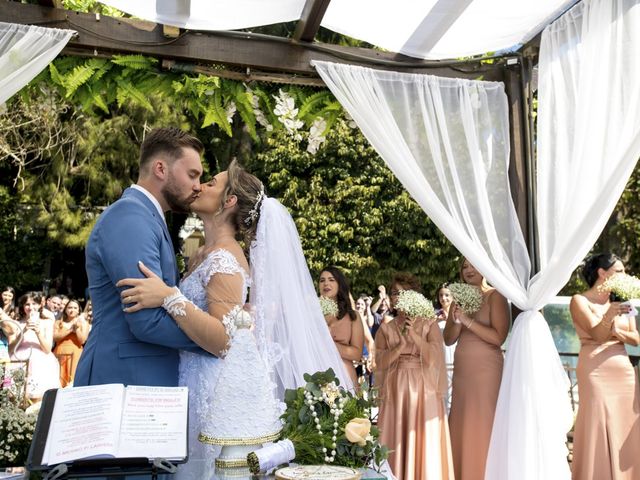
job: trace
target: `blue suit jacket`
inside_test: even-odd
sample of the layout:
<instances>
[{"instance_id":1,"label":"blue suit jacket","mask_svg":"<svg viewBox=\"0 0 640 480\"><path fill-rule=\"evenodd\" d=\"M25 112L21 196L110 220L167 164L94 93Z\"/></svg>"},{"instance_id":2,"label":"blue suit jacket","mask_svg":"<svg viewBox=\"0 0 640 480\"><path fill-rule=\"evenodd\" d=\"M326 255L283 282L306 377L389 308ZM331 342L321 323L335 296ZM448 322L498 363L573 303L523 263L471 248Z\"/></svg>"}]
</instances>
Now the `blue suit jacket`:
<instances>
[{"instance_id":1,"label":"blue suit jacket","mask_svg":"<svg viewBox=\"0 0 640 480\"><path fill-rule=\"evenodd\" d=\"M143 277L137 266L139 259L169 285L174 286L179 280L174 251L166 224L153 204L142 192L129 187L120 198L102 213L91 234L86 249L86 268L93 308L93 325L79 362L74 381L75 386L111 383L118 383L138 385L173 386L178 385L178 349L197 351L204 354L178 327L175 322L162 308L146 309L133 313L124 313L120 297L121 288L114 287L117 281L124 278Z\"/></svg>"}]
</instances>

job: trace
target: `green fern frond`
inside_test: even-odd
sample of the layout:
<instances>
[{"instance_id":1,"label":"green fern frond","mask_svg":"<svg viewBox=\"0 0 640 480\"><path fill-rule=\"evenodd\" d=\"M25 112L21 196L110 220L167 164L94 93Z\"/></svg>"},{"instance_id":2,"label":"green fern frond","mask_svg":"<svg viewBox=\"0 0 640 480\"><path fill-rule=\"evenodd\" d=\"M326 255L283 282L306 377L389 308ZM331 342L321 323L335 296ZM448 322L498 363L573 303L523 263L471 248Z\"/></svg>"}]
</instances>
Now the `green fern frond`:
<instances>
[{"instance_id":1,"label":"green fern frond","mask_svg":"<svg viewBox=\"0 0 640 480\"><path fill-rule=\"evenodd\" d=\"M316 108L321 105L328 101L334 100L332 95L330 91L320 91L309 96L305 98L300 108L298 116L303 119L309 114ZM314 113L314 117L316 116Z\"/></svg>"},{"instance_id":2,"label":"green fern frond","mask_svg":"<svg viewBox=\"0 0 640 480\"><path fill-rule=\"evenodd\" d=\"M91 97L94 105L96 106L105 113L109 115L109 108L107 104L102 96L99 92L101 90L95 91L92 90L94 89L90 89Z\"/></svg>"},{"instance_id":3,"label":"green fern frond","mask_svg":"<svg viewBox=\"0 0 640 480\"><path fill-rule=\"evenodd\" d=\"M64 86L63 79L57 68L54 63L50 63L49 66L49 72L53 83L62 86Z\"/></svg>"},{"instance_id":4,"label":"green fern frond","mask_svg":"<svg viewBox=\"0 0 640 480\"><path fill-rule=\"evenodd\" d=\"M118 90L117 96L118 102L118 106L122 106L127 99L129 99L134 103L138 104L150 111L154 111L153 107L144 94L144 93L137 89L132 83L120 79L117 80Z\"/></svg>"},{"instance_id":5,"label":"green fern frond","mask_svg":"<svg viewBox=\"0 0 640 480\"><path fill-rule=\"evenodd\" d=\"M340 115L344 111L342 106L337 100L328 104L323 108L315 113L313 117L318 116L326 117L327 115L331 115L335 114L336 117Z\"/></svg>"},{"instance_id":6,"label":"green fern frond","mask_svg":"<svg viewBox=\"0 0 640 480\"><path fill-rule=\"evenodd\" d=\"M254 141L258 140L256 129L256 120L251 102L248 95L241 87L236 93L235 102L237 110L245 125L249 134Z\"/></svg>"},{"instance_id":7,"label":"green fern frond","mask_svg":"<svg viewBox=\"0 0 640 480\"><path fill-rule=\"evenodd\" d=\"M156 59L151 57L147 57L142 55L114 55L111 61L115 64L119 65L126 68L130 68L136 70L141 70L148 69L155 65L159 61Z\"/></svg>"},{"instance_id":8,"label":"green fern frond","mask_svg":"<svg viewBox=\"0 0 640 480\"><path fill-rule=\"evenodd\" d=\"M74 68L70 73L63 77L63 84L66 88L66 98L70 98L73 94L93 76L96 68L88 64L80 65Z\"/></svg>"},{"instance_id":9,"label":"green fern frond","mask_svg":"<svg viewBox=\"0 0 640 480\"><path fill-rule=\"evenodd\" d=\"M101 79L106 73L110 71L113 65L112 63L106 60L102 59L92 59L92 65L95 65L96 69L92 80L95 82Z\"/></svg>"},{"instance_id":10,"label":"green fern frond","mask_svg":"<svg viewBox=\"0 0 640 480\"><path fill-rule=\"evenodd\" d=\"M215 123L231 137L232 133L231 126L227 120L225 110L222 105L222 96L220 90L216 90L212 96L206 108L205 115L201 128L204 128Z\"/></svg>"},{"instance_id":11,"label":"green fern frond","mask_svg":"<svg viewBox=\"0 0 640 480\"><path fill-rule=\"evenodd\" d=\"M196 94L200 97L206 95L210 95L217 90L221 88L220 78L215 77L200 75L197 78L193 79L193 86L195 89Z\"/></svg>"}]
</instances>

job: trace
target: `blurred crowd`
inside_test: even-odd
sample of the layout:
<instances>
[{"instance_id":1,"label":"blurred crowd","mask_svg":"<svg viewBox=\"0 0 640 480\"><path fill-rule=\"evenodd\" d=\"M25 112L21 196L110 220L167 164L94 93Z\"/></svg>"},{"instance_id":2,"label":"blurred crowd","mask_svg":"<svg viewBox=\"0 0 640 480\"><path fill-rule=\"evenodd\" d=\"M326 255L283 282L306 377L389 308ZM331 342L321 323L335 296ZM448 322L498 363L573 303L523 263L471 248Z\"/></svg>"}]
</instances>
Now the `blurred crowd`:
<instances>
[{"instance_id":1,"label":"blurred crowd","mask_svg":"<svg viewBox=\"0 0 640 480\"><path fill-rule=\"evenodd\" d=\"M61 294L46 296L41 292L31 291L18 296L14 288L6 285L1 292L2 306L0 313L0 363L5 364L3 386L11 381L13 369L23 369L26 374L26 396L31 404L39 401L46 390L72 385L76 367L91 328L92 318L92 308L90 300L85 303Z\"/></svg>"}]
</instances>

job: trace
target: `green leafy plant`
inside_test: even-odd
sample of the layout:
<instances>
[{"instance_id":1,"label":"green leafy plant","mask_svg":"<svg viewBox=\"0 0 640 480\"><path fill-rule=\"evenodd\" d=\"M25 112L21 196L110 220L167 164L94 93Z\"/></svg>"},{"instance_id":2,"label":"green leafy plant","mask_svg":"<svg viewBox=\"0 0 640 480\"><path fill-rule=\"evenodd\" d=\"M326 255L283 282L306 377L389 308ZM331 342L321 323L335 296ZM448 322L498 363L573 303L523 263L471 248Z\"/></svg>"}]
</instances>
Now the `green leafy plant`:
<instances>
[{"instance_id":1,"label":"green leafy plant","mask_svg":"<svg viewBox=\"0 0 640 480\"><path fill-rule=\"evenodd\" d=\"M282 417L284 424L280 439L289 439L295 447L295 462L301 464L317 464L328 463L356 468L361 468L370 464L379 465L387 458L388 448L378 443L379 431L377 427L370 424L369 417L374 403L372 391L365 382L355 395L339 387L339 382L332 369L322 372L317 372L312 375L305 374L306 385L295 390L286 390L285 395L286 410Z\"/></svg>"},{"instance_id":2,"label":"green leafy plant","mask_svg":"<svg viewBox=\"0 0 640 480\"><path fill-rule=\"evenodd\" d=\"M26 413L22 407L24 403L24 385L26 380L23 369L9 369L6 364L0 364L0 376L2 380L2 386L0 390L0 466L25 466L29 449L35 428L36 420L36 415Z\"/></svg>"}]
</instances>

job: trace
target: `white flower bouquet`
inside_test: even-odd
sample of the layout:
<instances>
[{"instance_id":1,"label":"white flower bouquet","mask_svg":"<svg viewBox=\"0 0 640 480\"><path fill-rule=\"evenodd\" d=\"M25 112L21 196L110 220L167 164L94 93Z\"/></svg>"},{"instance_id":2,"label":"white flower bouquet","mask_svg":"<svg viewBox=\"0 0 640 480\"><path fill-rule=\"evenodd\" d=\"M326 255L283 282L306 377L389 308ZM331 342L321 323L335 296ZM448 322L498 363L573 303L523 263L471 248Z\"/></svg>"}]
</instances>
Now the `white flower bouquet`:
<instances>
[{"instance_id":1,"label":"white flower bouquet","mask_svg":"<svg viewBox=\"0 0 640 480\"><path fill-rule=\"evenodd\" d=\"M333 316L337 317L339 311L338 306L336 301L325 297L320 297L319 300L322 312L324 316Z\"/></svg>"},{"instance_id":2,"label":"white flower bouquet","mask_svg":"<svg viewBox=\"0 0 640 480\"><path fill-rule=\"evenodd\" d=\"M625 302L634 299L640 299L640 279L630 275L622 273L618 273L608 277L599 288L602 291L606 291L610 292L612 301L620 301Z\"/></svg>"},{"instance_id":3,"label":"white flower bouquet","mask_svg":"<svg viewBox=\"0 0 640 480\"><path fill-rule=\"evenodd\" d=\"M398 300L396 304L396 309L401 311L411 318L421 317L427 319L435 318L436 315L432 303L421 294L412 290L403 290L400 291Z\"/></svg>"},{"instance_id":4,"label":"white flower bouquet","mask_svg":"<svg viewBox=\"0 0 640 480\"><path fill-rule=\"evenodd\" d=\"M466 315L471 316L478 312L482 305L483 299L481 289L465 283L453 283L448 286L448 288L452 295L454 301L463 311Z\"/></svg>"}]
</instances>

